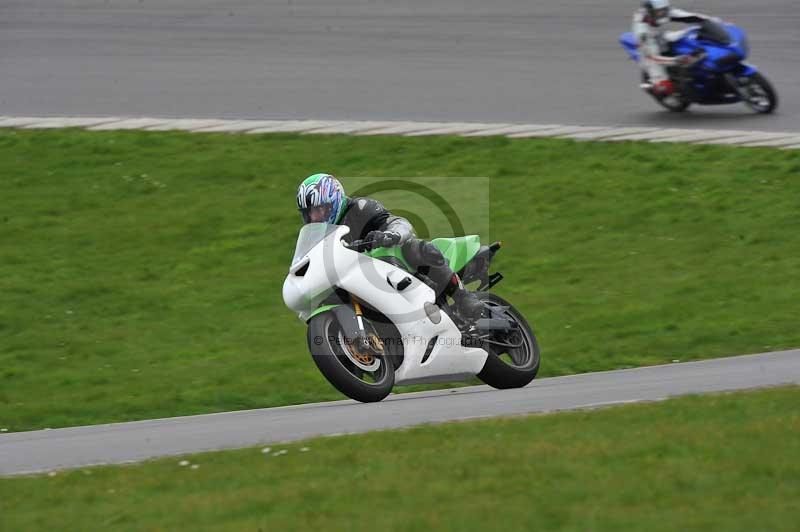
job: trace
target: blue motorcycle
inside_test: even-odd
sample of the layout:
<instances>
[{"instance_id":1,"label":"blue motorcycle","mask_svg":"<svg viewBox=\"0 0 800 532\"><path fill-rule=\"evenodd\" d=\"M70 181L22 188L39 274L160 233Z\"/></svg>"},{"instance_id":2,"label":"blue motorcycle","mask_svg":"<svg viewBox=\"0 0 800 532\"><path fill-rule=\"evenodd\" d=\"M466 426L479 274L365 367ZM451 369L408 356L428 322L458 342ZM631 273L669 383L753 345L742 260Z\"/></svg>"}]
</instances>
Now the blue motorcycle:
<instances>
[{"instance_id":1,"label":"blue motorcycle","mask_svg":"<svg viewBox=\"0 0 800 532\"><path fill-rule=\"evenodd\" d=\"M641 87L659 103L670 111L683 112L693 103L704 105L717 105L743 102L755 112L765 114L773 113L778 103L776 91L768 80L755 67L744 62L749 53L748 40L745 31L735 25L710 20L679 33L677 38L671 39L670 55L683 56L683 65L667 67L667 71L677 90L667 97L654 93L647 73L643 71ZM636 39L632 32L626 32L620 38L620 42L633 60L638 62L640 57Z\"/></svg>"}]
</instances>

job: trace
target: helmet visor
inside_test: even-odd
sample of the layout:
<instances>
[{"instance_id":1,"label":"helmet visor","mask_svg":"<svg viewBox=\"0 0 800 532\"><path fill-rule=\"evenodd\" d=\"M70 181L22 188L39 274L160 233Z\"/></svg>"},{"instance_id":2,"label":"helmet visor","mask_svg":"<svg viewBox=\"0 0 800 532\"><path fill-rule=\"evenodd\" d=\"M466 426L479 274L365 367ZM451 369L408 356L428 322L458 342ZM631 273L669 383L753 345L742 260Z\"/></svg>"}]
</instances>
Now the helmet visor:
<instances>
[{"instance_id":1,"label":"helmet visor","mask_svg":"<svg viewBox=\"0 0 800 532\"><path fill-rule=\"evenodd\" d=\"M319 206L312 206L305 208L299 208L303 220L305 224L312 223L328 222L332 209L332 204L327 203Z\"/></svg>"},{"instance_id":2,"label":"helmet visor","mask_svg":"<svg viewBox=\"0 0 800 532\"><path fill-rule=\"evenodd\" d=\"M653 12L653 17L657 23L662 24L669 22L669 17L670 7L665 7L663 8L655 9Z\"/></svg>"}]
</instances>

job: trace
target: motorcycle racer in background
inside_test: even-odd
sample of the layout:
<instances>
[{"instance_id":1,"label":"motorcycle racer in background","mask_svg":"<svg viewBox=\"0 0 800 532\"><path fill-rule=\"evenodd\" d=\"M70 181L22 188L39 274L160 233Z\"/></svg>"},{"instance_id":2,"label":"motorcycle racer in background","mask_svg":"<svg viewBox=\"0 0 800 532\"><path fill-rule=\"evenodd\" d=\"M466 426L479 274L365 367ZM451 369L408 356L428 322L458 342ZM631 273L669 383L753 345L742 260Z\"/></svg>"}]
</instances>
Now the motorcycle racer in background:
<instances>
[{"instance_id":1,"label":"motorcycle racer in background","mask_svg":"<svg viewBox=\"0 0 800 532\"><path fill-rule=\"evenodd\" d=\"M670 96L676 89L675 84L671 81L667 72L667 66L683 65L691 62L691 58L670 55L670 41L667 37L665 26L670 22L678 22L690 24L699 23L712 19L705 15L694 13L671 7L669 0L645 0L640 8L634 13L632 31L637 40L640 51L640 66L646 72L654 94L661 96Z\"/></svg>"}]
</instances>

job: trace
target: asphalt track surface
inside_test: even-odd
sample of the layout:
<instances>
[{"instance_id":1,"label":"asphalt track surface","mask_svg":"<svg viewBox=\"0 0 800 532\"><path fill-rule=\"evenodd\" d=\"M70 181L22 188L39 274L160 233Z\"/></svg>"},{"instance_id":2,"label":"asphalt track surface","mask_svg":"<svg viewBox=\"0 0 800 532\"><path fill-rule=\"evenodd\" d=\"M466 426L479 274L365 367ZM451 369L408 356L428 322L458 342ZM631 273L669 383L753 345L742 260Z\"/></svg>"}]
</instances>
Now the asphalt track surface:
<instances>
[{"instance_id":1,"label":"asphalt track surface","mask_svg":"<svg viewBox=\"0 0 800 532\"><path fill-rule=\"evenodd\" d=\"M244 0L4 0L0 2L0 115L33 116L122 116L500 122L579 125L617 125L774 131L797 131L800 121L800 10L796 0L686 0L679 7L725 17L743 26L750 34L753 61L774 81L782 100L775 116L756 116L742 105L697 108L686 115L670 115L638 90L638 72L616 40L629 26L636 0Z\"/></svg>"},{"instance_id":2,"label":"asphalt track surface","mask_svg":"<svg viewBox=\"0 0 800 532\"><path fill-rule=\"evenodd\" d=\"M536 380L526 388L502 391L480 386L449 390L392 395L381 403L367 404L344 401L136 422L28 432L0 435L0 475L13 475L92 465L133 462L158 457L303 439L316 436L363 432L456 420L596 407L633 402L662 400L668 397L694 393L727 391L786 384L800 384L800 350L781 352Z\"/></svg>"}]
</instances>

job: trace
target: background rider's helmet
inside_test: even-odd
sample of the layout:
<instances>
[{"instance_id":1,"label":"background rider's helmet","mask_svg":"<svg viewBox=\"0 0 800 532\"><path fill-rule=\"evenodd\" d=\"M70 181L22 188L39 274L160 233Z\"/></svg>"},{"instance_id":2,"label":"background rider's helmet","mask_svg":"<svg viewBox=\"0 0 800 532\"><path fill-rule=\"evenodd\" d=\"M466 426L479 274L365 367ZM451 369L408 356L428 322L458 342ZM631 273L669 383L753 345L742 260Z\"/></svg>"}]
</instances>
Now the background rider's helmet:
<instances>
[{"instance_id":1,"label":"background rider's helmet","mask_svg":"<svg viewBox=\"0 0 800 532\"><path fill-rule=\"evenodd\" d=\"M297 204L304 223L315 223L320 222L334 224L339 220L346 204L346 199L342 185L335 177L329 174L320 173L309 176L301 183L297 192Z\"/></svg>"},{"instance_id":2,"label":"background rider's helmet","mask_svg":"<svg viewBox=\"0 0 800 532\"><path fill-rule=\"evenodd\" d=\"M655 26L660 26L666 24L670 21L669 13L670 13L670 0L646 0L643 4L643 6L647 12L651 24Z\"/></svg>"}]
</instances>

